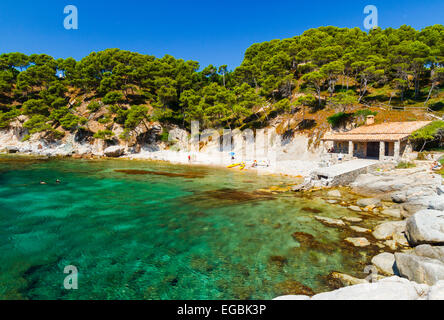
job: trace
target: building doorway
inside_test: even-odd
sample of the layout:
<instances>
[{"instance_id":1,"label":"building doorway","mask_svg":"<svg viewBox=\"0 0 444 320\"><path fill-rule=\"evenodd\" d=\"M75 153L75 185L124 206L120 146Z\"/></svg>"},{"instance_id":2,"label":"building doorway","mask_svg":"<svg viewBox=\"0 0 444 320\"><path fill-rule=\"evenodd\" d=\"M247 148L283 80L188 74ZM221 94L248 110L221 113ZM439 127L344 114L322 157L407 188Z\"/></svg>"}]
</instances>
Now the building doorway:
<instances>
[{"instance_id":1,"label":"building doorway","mask_svg":"<svg viewBox=\"0 0 444 320\"><path fill-rule=\"evenodd\" d=\"M379 142L368 142L367 145L367 157L372 158L379 158L379 146L380 146Z\"/></svg>"}]
</instances>

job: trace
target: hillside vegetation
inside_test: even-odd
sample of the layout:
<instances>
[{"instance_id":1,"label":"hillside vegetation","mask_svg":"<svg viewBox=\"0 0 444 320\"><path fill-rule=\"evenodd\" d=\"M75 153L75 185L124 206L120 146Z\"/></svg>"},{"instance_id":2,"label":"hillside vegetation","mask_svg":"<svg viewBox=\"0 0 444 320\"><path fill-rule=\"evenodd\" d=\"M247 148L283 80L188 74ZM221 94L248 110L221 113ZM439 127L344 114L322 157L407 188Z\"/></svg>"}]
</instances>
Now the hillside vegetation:
<instances>
[{"instance_id":1,"label":"hillside vegetation","mask_svg":"<svg viewBox=\"0 0 444 320\"><path fill-rule=\"evenodd\" d=\"M197 61L186 61L167 55L162 58L116 49L94 52L78 62L72 58L56 60L45 54L8 53L0 55L0 128L6 128L19 117L30 134L25 139L35 134L43 135L45 139L60 139L67 133L84 132L95 139L111 139L126 140L138 138L135 129L141 126L148 128L156 121L163 126L174 125L188 129L192 120L199 120L202 128L214 127L237 128L259 128L274 124L282 134L300 131L327 130L330 126L340 126L348 121L362 121L367 114L377 114L376 121L419 120L424 118L424 112L407 107L427 107L439 114L444 110L444 25L434 25L419 31L405 25L397 29L376 29L366 33L357 28L322 27L309 30L293 38L254 44L247 49L242 65L231 71L227 66L209 66L201 68ZM389 106L398 106L402 110L392 110Z\"/></svg>"}]
</instances>

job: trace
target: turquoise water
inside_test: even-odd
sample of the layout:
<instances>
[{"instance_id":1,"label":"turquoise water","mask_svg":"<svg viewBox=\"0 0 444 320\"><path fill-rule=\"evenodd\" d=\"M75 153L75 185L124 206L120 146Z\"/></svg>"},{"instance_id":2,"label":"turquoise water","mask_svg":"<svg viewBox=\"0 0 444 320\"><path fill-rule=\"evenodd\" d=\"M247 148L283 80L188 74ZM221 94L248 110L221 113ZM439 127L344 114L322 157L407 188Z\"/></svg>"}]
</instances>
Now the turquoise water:
<instances>
[{"instance_id":1,"label":"turquoise water","mask_svg":"<svg viewBox=\"0 0 444 320\"><path fill-rule=\"evenodd\" d=\"M154 162L70 160L34 161L2 158L0 167L0 299L270 299L282 294L294 292L300 284L319 292L330 289L324 277L334 270L357 274L369 260L368 251L347 248L343 245L344 231L327 227L314 220L307 207L317 210L322 215L336 217L353 214L346 209L325 204L320 198L304 199L289 193L271 196L254 193L257 189L292 181L283 177L259 176L252 173L202 167L177 166ZM79 290L64 290L63 283L65 276L63 269L69 265L75 265L79 271ZM315 237L317 245L308 245L297 241L291 236L295 232L305 232ZM48 185L40 185L41 180L47 181ZM130 169L139 171L115 172ZM55 179L60 179L62 183L56 184Z\"/></svg>"}]
</instances>

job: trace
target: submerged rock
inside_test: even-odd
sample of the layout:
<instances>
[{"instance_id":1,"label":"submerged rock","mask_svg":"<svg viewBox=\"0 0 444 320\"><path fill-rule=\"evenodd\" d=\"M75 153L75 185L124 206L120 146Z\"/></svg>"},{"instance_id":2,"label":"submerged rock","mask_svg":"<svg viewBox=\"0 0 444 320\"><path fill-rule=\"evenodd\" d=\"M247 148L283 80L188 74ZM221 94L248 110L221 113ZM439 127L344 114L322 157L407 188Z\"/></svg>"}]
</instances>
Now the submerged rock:
<instances>
[{"instance_id":1,"label":"submerged rock","mask_svg":"<svg viewBox=\"0 0 444 320\"><path fill-rule=\"evenodd\" d=\"M362 211L360 207L353 205L349 206L348 209L349 209L356 212L360 212Z\"/></svg>"},{"instance_id":2,"label":"submerged rock","mask_svg":"<svg viewBox=\"0 0 444 320\"><path fill-rule=\"evenodd\" d=\"M380 199L376 198L362 198L364 199L360 199L357 201L357 205L361 207L365 207L372 206L376 207L381 206L381 202Z\"/></svg>"},{"instance_id":3,"label":"submerged rock","mask_svg":"<svg viewBox=\"0 0 444 320\"><path fill-rule=\"evenodd\" d=\"M381 240L388 240L392 238L395 233L401 233L405 231L406 227L406 221L393 221L389 222L383 223L376 227L373 233L373 235L376 239Z\"/></svg>"},{"instance_id":4,"label":"submerged rock","mask_svg":"<svg viewBox=\"0 0 444 320\"><path fill-rule=\"evenodd\" d=\"M342 196L340 191L338 190L332 190L328 192L327 195L327 196L331 197L340 198Z\"/></svg>"},{"instance_id":5,"label":"submerged rock","mask_svg":"<svg viewBox=\"0 0 444 320\"><path fill-rule=\"evenodd\" d=\"M330 218L321 216L315 216L314 218L318 221L328 226L345 226L345 222L339 219Z\"/></svg>"},{"instance_id":6,"label":"submerged rock","mask_svg":"<svg viewBox=\"0 0 444 320\"><path fill-rule=\"evenodd\" d=\"M314 208L306 207L305 207L301 209L303 211L313 213L321 213L322 211L322 210Z\"/></svg>"},{"instance_id":7,"label":"submerged rock","mask_svg":"<svg viewBox=\"0 0 444 320\"><path fill-rule=\"evenodd\" d=\"M357 226L350 226L350 229L356 232L361 233L371 233L371 230L369 229Z\"/></svg>"},{"instance_id":8,"label":"submerged rock","mask_svg":"<svg viewBox=\"0 0 444 320\"><path fill-rule=\"evenodd\" d=\"M280 292L284 295L304 295L309 296L314 295L314 291L310 288L297 281L293 280L286 280L286 281L279 283L275 286L276 290Z\"/></svg>"},{"instance_id":9,"label":"submerged rock","mask_svg":"<svg viewBox=\"0 0 444 320\"><path fill-rule=\"evenodd\" d=\"M354 217L348 217L344 216L340 218L348 222L354 223L358 223L363 221L363 219L362 218Z\"/></svg>"},{"instance_id":10,"label":"submerged rock","mask_svg":"<svg viewBox=\"0 0 444 320\"><path fill-rule=\"evenodd\" d=\"M370 243L367 238L361 237L359 238L346 238L345 241L355 246L356 247L365 247L370 245Z\"/></svg>"},{"instance_id":11,"label":"submerged rock","mask_svg":"<svg viewBox=\"0 0 444 320\"><path fill-rule=\"evenodd\" d=\"M302 243L306 243L309 242L314 241L314 236L310 234L303 232L296 232L292 234L293 239L297 241L302 244Z\"/></svg>"},{"instance_id":12,"label":"submerged rock","mask_svg":"<svg viewBox=\"0 0 444 320\"><path fill-rule=\"evenodd\" d=\"M303 232L296 232L292 234L292 236L294 240L300 243L301 247L313 249L319 251L329 252L335 249L335 245L331 243L324 243L316 240L314 236L310 234Z\"/></svg>"},{"instance_id":13,"label":"submerged rock","mask_svg":"<svg viewBox=\"0 0 444 320\"><path fill-rule=\"evenodd\" d=\"M280 266L282 266L288 263L288 259L286 257L282 256L277 256L271 256L269 260L271 262L276 264Z\"/></svg>"}]
</instances>

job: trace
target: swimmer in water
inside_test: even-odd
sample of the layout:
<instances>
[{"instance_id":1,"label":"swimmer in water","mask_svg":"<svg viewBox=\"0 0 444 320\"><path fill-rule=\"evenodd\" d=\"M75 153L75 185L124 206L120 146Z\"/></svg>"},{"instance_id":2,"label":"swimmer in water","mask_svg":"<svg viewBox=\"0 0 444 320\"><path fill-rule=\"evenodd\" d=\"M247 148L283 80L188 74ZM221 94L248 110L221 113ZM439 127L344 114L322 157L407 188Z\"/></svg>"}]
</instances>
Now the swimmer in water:
<instances>
[{"instance_id":1,"label":"swimmer in water","mask_svg":"<svg viewBox=\"0 0 444 320\"><path fill-rule=\"evenodd\" d=\"M43 181L40 181L41 186L42 185L46 185L47 183Z\"/></svg>"},{"instance_id":2,"label":"swimmer in water","mask_svg":"<svg viewBox=\"0 0 444 320\"><path fill-rule=\"evenodd\" d=\"M57 184L60 184L61 182L58 178L56 181Z\"/></svg>"}]
</instances>

